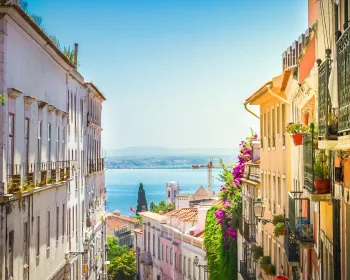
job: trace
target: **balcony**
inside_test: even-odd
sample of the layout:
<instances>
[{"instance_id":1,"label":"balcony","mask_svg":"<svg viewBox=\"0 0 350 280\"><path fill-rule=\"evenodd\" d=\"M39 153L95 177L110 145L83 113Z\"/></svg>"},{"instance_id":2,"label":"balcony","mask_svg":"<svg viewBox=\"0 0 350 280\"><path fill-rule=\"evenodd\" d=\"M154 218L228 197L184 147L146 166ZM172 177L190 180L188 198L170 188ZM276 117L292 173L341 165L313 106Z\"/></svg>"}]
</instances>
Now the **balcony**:
<instances>
[{"instance_id":1,"label":"balcony","mask_svg":"<svg viewBox=\"0 0 350 280\"><path fill-rule=\"evenodd\" d=\"M50 162L48 163L48 167L50 174L50 178L48 179L49 183L56 183L58 178L57 173L58 173L57 170L58 170L57 166L58 166L56 162Z\"/></svg>"},{"instance_id":2,"label":"balcony","mask_svg":"<svg viewBox=\"0 0 350 280\"><path fill-rule=\"evenodd\" d=\"M37 163L36 167L37 175L37 181L39 181L39 185L42 186L43 186L47 185L48 171L48 164L45 162L40 162L42 163Z\"/></svg>"},{"instance_id":3,"label":"balcony","mask_svg":"<svg viewBox=\"0 0 350 280\"><path fill-rule=\"evenodd\" d=\"M89 173L92 173L102 171L104 170L104 158L100 158L96 159L90 159L89 162Z\"/></svg>"},{"instance_id":4,"label":"balcony","mask_svg":"<svg viewBox=\"0 0 350 280\"><path fill-rule=\"evenodd\" d=\"M314 182L315 182L314 170L315 158L315 148L314 137L313 133L309 134L303 136L303 144L304 166L304 196L312 201L316 202L321 201L327 201L331 199L331 195L330 190L322 193L316 190Z\"/></svg>"},{"instance_id":5,"label":"balcony","mask_svg":"<svg viewBox=\"0 0 350 280\"><path fill-rule=\"evenodd\" d=\"M303 192L289 192L289 228L293 233L294 231L295 237L299 244L303 248L313 248L314 244L313 229L313 224L311 224L309 218L304 214L303 216L303 208L307 210L306 213L310 216L309 204L309 200L303 197Z\"/></svg>"},{"instance_id":6,"label":"balcony","mask_svg":"<svg viewBox=\"0 0 350 280\"><path fill-rule=\"evenodd\" d=\"M245 261L241 260L240 262L239 273L243 276L241 277L245 280L256 280L256 274L254 272L250 272Z\"/></svg>"},{"instance_id":7,"label":"balcony","mask_svg":"<svg viewBox=\"0 0 350 280\"><path fill-rule=\"evenodd\" d=\"M245 240L249 243L256 243L256 226L254 222L244 219L243 222L243 236Z\"/></svg>"},{"instance_id":8,"label":"balcony","mask_svg":"<svg viewBox=\"0 0 350 280\"><path fill-rule=\"evenodd\" d=\"M286 234L284 237L284 246L287 259L290 266L298 266L299 264L300 257L299 251L299 247L295 234L291 229L289 223L289 221L286 221Z\"/></svg>"},{"instance_id":9,"label":"balcony","mask_svg":"<svg viewBox=\"0 0 350 280\"><path fill-rule=\"evenodd\" d=\"M349 66L350 62L348 58L350 50L350 44L349 40L350 32L350 28L347 28L339 39L336 44L337 48L337 54L338 76L338 84L339 116L339 123L338 132L343 135L350 135L350 97L349 90L350 82L349 80L350 70Z\"/></svg>"},{"instance_id":10,"label":"balcony","mask_svg":"<svg viewBox=\"0 0 350 280\"><path fill-rule=\"evenodd\" d=\"M9 164L7 167L7 173L8 189L8 193L12 194L16 193L20 190L21 180L21 165L19 164Z\"/></svg>"},{"instance_id":11,"label":"balcony","mask_svg":"<svg viewBox=\"0 0 350 280\"><path fill-rule=\"evenodd\" d=\"M328 148L331 144L326 140L337 140L338 125L337 124L338 121L335 116L335 112L332 111L332 105L329 91L328 87L331 68L330 52L327 50L327 58L322 64L320 60L318 60L319 69L318 67L319 74L318 77L318 90L319 94L318 101L318 123L319 127L318 136L320 140L319 144L320 148ZM332 141L330 142L336 143Z\"/></svg>"}]
</instances>

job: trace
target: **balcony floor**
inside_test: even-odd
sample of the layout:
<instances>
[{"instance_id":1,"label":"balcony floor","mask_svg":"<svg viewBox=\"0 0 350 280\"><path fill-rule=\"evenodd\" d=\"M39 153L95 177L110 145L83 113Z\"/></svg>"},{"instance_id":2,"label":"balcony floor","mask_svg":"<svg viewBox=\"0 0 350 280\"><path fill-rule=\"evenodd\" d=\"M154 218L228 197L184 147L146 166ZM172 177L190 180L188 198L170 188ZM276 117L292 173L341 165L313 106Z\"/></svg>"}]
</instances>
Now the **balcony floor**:
<instances>
[{"instance_id":1,"label":"balcony floor","mask_svg":"<svg viewBox=\"0 0 350 280\"><path fill-rule=\"evenodd\" d=\"M319 140L318 143L318 147L319 149L338 150L346 150L350 149L350 135L346 135L344 136L340 136L339 135L338 140Z\"/></svg>"},{"instance_id":2,"label":"balcony floor","mask_svg":"<svg viewBox=\"0 0 350 280\"><path fill-rule=\"evenodd\" d=\"M332 199L332 195L331 193L325 194L321 194L313 193L306 189L304 189L303 193L305 194L303 195L311 201L315 202L326 201L330 201Z\"/></svg>"}]
</instances>

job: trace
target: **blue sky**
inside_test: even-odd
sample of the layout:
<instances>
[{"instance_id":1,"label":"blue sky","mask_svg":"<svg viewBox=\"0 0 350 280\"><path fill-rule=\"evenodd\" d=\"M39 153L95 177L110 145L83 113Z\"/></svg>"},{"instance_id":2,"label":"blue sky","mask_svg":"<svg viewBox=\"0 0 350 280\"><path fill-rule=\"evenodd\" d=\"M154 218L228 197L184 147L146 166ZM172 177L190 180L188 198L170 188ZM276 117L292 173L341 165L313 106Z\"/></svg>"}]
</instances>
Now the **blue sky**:
<instances>
[{"instance_id":1,"label":"blue sky","mask_svg":"<svg viewBox=\"0 0 350 280\"><path fill-rule=\"evenodd\" d=\"M106 149L139 146L155 146L185 148L228 148L237 147L241 139L245 138L251 126L258 131L258 121L243 109L242 105L245 99L264 83L281 72L281 54L307 27L307 0L301 0L199 0L108 0L100 1L84 0L67 1L29 0L29 10L43 17L45 28L60 40L61 45L72 45L79 42L79 55L80 71L88 81L93 81L108 99L103 108L103 145Z\"/></svg>"}]
</instances>

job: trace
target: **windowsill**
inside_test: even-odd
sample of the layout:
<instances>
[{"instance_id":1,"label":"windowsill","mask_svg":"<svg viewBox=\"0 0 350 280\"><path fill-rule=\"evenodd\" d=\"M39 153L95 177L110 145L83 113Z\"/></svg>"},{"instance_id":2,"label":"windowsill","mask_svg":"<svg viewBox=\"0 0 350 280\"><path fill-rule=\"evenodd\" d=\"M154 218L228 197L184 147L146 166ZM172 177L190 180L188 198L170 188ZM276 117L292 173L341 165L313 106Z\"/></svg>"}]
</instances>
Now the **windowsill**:
<instances>
[{"instance_id":1,"label":"windowsill","mask_svg":"<svg viewBox=\"0 0 350 280\"><path fill-rule=\"evenodd\" d=\"M282 146L282 149L285 150L286 148L286 146Z\"/></svg>"}]
</instances>

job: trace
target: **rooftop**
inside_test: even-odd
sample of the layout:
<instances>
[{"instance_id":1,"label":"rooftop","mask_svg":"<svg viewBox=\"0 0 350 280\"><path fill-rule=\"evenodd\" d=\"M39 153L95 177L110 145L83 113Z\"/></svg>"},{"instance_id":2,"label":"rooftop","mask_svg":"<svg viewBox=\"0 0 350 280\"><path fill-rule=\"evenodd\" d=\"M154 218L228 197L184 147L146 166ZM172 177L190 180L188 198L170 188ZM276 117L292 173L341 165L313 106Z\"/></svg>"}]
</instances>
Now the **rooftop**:
<instances>
[{"instance_id":1,"label":"rooftop","mask_svg":"<svg viewBox=\"0 0 350 280\"><path fill-rule=\"evenodd\" d=\"M107 213L107 216L112 216L121 220L123 220L129 222L135 223L139 223L139 220L138 219L127 216L118 215L114 213L109 213L111 212Z\"/></svg>"},{"instance_id":2,"label":"rooftop","mask_svg":"<svg viewBox=\"0 0 350 280\"><path fill-rule=\"evenodd\" d=\"M210 193L202 186L201 185L193 195L193 198L196 200L204 199L208 198L212 198L213 196L214 195Z\"/></svg>"},{"instance_id":3,"label":"rooftop","mask_svg":"<svg viewBox=\"0 0 350 280\"><path fill-rule=\"evenodd\" d=\"M176 217L183 221L194 221L198 220L198 209L196 208L180 208L182 209L174 210L172 211L167 213L166 216L171 217Z\"/></svg>"},{"instance_id":4,"label":"rooftop","mask_svg":"<svg viewBox=\"0 0 350 280\"><path fill-rule=\"evenodd\" d=\"M158 214L159 213L155 213L147 211L148 212L141 212L137 213L141 216L144 217L157 221L162 222L166 222L167 218L166 216Z\"/></svg>"},{"instance_id":5,"label":"rooftop","mask_svg":"<svg viewBox=\"0 0 350 280\"><path fill-rule=\"evenodd\" d=\"M86 82L85 84L92 87L96 92L102 99L103 100L105 101L106 99L104 96L96 86L91 82Z\"/></svg>"},{"instance_id":6,"label":"rooftop","mask_svg":"<svg viewBox=\"0 0 350 280\"><path fill-rule=\"evenodd\" d=\"M127 224L120 221L115 220L111 218L107 218L106 220L107 234L108 235L114 235L114 230L120 229L121 228L125 226L127 226Z\"/></svg>"}]
</instances>

